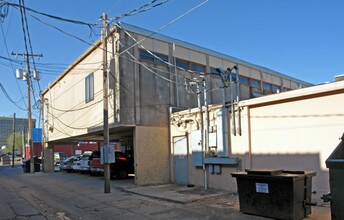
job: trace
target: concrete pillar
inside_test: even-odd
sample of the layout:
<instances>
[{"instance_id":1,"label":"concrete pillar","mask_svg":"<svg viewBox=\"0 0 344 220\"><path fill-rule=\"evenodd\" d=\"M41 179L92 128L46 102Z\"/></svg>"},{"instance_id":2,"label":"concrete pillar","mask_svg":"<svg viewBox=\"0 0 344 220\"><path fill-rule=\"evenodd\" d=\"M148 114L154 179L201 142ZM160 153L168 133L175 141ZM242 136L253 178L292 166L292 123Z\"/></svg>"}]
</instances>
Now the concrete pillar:
<instances>
[{"instance_id":1,"label":"concrete pillar","mask_svg":"<svg viewBox=\"0 0 344 220\"><path fill-rule=\"evenodd\" d=\"M140 126L136 126L134 133L134 141L135 175L135 181L137 185L144 185L166 183L170 182L169 151L169 132L168 128L164 127L156 127Z\"/></svg>"},{"instance_id":2,"label":"concrete pillar","mask_svg":"<svg viewBox=\"0 0 344 220\"><path fill-rule=\"evenodd\" d=\"M54 146L50 146L48 147L43 149L44 151L44 157L43 168L44 172L51 173L49 172L54 172Z\"/></svg>"}]
</instances>

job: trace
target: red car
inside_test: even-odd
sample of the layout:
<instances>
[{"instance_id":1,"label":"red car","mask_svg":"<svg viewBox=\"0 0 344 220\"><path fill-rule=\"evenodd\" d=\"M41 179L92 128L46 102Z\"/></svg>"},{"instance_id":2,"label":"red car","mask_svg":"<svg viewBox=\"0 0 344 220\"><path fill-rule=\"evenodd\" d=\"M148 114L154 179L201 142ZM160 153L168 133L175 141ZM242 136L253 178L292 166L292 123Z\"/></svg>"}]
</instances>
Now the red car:
<instances>
[{"instance_id":1,"label":"red car","mask_svg":"<svg viewBox=\"0 0 344 220\"><path fill-rule=\"evenodd\" d=\"M128 174L130 174L134 173L134 162L133 157L129 155L122 152L116 151L115 154L115 163L111 163L110 166L110 176L113 180L113 178L123 179L128 177ZM99 151L94 151L91 156L90 164L90 168L91 174L95 175L98 174L103 174L104 170L104 165L100 163L100 155Z\"/></svg>"}]
</instances>

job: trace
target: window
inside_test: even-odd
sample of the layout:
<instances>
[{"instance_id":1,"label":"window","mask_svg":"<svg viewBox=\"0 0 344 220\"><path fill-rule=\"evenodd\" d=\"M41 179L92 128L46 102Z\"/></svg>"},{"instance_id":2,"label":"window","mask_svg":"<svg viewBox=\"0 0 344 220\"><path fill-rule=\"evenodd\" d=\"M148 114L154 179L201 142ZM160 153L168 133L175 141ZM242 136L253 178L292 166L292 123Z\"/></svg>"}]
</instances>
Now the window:
<instances>
[{"instance_id":1,"label":"window","mask_svg":"<svg viewBox=\"0 0 344 220\"><path fill-rule=\"evenodd\" d=\"M185 69L189 69L189 65L187 61L182 60L178 59L176 59L176 64L177 66L182 68Z\"/></svg>"},{"instance_id":2,"label":"window","mask_svg":"<svg viewBox=\"0 0 344 220\"><path fill-rule=\"evenodd\" d=\"M157 53L154 53L154 55L151 54L145 50L142 50L141 48L140 53L140 59L146 61L155 63L160 64L166 64L162 61L168 62L168 56L166 55L161 54Z\"/></svg>"},{"instance_id":3,"label":"window","mask_svg":"<svg viewBox=\"0 0 344 220\"><path fill-rule=\"evenodd\" d=\"M271 84L267 83L263 83L263 89L266 90L270 91L271 89Z\"/></svg>"},{"instance_id":4,"label":"window","mask_svg":"<svg viewBox=\"0 0 344 220\"><path fill-rule=\"evenodd\" d=\"M239 80L240 84L249 85L249 79L247 77L239 76Z\"/></svg>"},{"instance_id":5,"label":"window","mask_svg":"<svg viewBox=\"0 0 344 220\"><path fill-rule=\"evenodd\" d=\"M280 87L276 85L272 85L272 92L274 93L278 93L280 91Z\"/></svg>"},{"instance_id":6,"label":"window","mask_svg":"<svg viewBox=\"0 0 344 220\"><path fill-rule=\"evenodd\" d=\"M201 65L202 64L191 63L191 69L192 71L201 72L205 72L205 66Z\"/></svg>"},{"instance_id":7,"label":"window","mask_svg":"<svg viewBox=\"0 0 344 220\"><path fill-rule=\"evenodd\" d=\"M210 73L217 73L216 69L218 68L210 67Z\"/></svg>"},{"instance_id":8,"label":"window","mask_svg":"<svg viewBox=\"0 0 344 220\"><path fill-rule=\"evenodd\" d=\"M253 87L260 88L260 82L258 80L250 79L250 85Z\"/></svg>"},{"instance_id":9,"label":"window","mask_svg":"<svg viewBox=\"0 0 344 220\"><path fill-rule=\"evenodd\" d=\"M205 73L205 65L200 64L191 62L190 61L182 60L177 58L176 61L176 66L186 70L191 70L197 72L201 72Z\"/></svg>"},{"instance_id":10,"label":"window","mask_svg":"<svg viewBox=\"0 0 344 220\"><path fill-rule=\"evenodd\" d=\"M88 75L85 79L85 101L86 103L92 101L94 98L94 74L92 73Z\"/></svg>"}]
</instances>

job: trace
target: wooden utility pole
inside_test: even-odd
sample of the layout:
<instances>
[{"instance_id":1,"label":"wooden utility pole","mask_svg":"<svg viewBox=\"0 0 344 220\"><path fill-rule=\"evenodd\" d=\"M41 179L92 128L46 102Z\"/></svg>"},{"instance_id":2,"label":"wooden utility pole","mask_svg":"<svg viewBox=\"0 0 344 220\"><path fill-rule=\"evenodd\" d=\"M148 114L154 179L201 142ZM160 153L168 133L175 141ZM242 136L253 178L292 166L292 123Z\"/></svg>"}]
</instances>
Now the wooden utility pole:
<instances>
[{"instance_id":1,"label":"wooden utility pole","mask_svg":"<svg viewBox=\"0 0 344 220\"><path fill-rule=\"evenodd\" d=\"M103 132L104 146L102 147L107 148L109 145L109 136L108 115L108 82L107 61L107 41L108 29L107 16L104 12L101 18L102 18L102 32L101 34L102 38L103 60ZM110 193L110 165L108 160L104 160L104 193ZM107 156L103 157L107 159Z\"/></svg>"},{"instance_id":2,"label":"wooden utility pole","mask_svg":"<svg viewBox=\"0 0 344 220\"><path fill-rule=\"evenodd\" d=\"M32 141L32 122L31 103L31 78L30 65L29 61L29 57L43 57L43 55L41 54L34 54L22 53L24 54L14 53L12 51L12 55L18 56L22 56L26 58L26 63L27 67L26 74L27 90L28 102L28 130L29 128L28 137L28 141L30 148L30 173L33 174L34 174L34 151Z\"/></svg>"},{"instance_id":3,"label":"wooden utility pole","mask_svg":"<svg viewBox=\"0 0 344 220\"><path fill-rule=\"evenodd\" d=\"M15 153L15 125L16 119L16 115L14 112L13 119L13 140L12 155L12 167L14 167Z\"/></svg>"}]
</instances>

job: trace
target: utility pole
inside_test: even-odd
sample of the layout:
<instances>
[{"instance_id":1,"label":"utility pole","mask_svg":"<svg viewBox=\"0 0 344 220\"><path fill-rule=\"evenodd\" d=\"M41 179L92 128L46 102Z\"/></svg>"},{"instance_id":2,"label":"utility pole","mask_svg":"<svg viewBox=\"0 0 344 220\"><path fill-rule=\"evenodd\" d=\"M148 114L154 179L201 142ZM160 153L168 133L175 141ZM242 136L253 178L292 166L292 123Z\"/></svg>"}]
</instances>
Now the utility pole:
<instances>
[{"instance_id":1,"label":"utility pole","mask_svg":"<svg viewBox=\"0 0 344 220\"><path fill-rule=\"evenodd\" d=\"M13 140L12 155L12 168L14 168L15 152L15 125L16 119L16 115L14 112L13 119Z\"/></svg>"},{"instance_id":2,"label":"utility pole","mask_svg":"<svg viewBox=\"0 0 344 220\"><path fill-rule=\"evenodd\" d=\"M42 142L42 159L41 163L43 164L42 168L44 172L45 156L45 152L44 154L45 148L45 125L44 121L45 123L44 116L45 118L44 109L44 101L42 93L41 95L40 93L41 99L40 105L41 103L40 109L42 116L41 121L42 119L42 135L43 133Z\"/></svg>"},{"instance_id":3,"label":"utility pole","mask_svg":"<svg viewBox=\"0 0 344 220\"><path fill-rule=\"evenodd\" d=\"M15 77L22 79L26 79L27 85L28 106L28 127L29 131L28 136L28 141L30 148L30 173L33 174L34 174L34 151L32 143L32 122L31 103L31 94L30 96L31 78L30 67L29 58L32 57L43 57L43 55L41 54L34 54L22 53L24 54L17 53L13 53L12 51L12 55L18 56L22 56L26 58L26 62L27 68L25 78L21 72L21 76L16 75L18 76Z\"/></svg>"},{"instance_id":4,"label":"utility pole","mask_svg":"<svg viewBox=\"0 0 344 220\"><path fill-rule=\"evenodd\" d=\"M107 61L107 43L108 27L107 16L104 12L101 18L102 20L102 30L101 35L102 39L103 59L103 132L104 148L107 148L109 145L109 136L108 115L108 82ZM106 159L104 161L104 193L110 193L110 166L109 161L110 160ZM107 155L104 155L104 158L109 158L107 156ZM107 152L105 149L103 152Z\"/></svg>"},{"instance_id":5,"label":"utility pole","mask_svg":"<svg viewBox=\"0 0 344 220\"><path fill-rule=\"evenodd\" d=\"M26 141L26 129L24 126L23 133L23 141L22 139L23 143L23 149L24 159L28 159L26 157L27 154L26 149L26 143L25 145Z\"/></svg>"}]
</instances>

